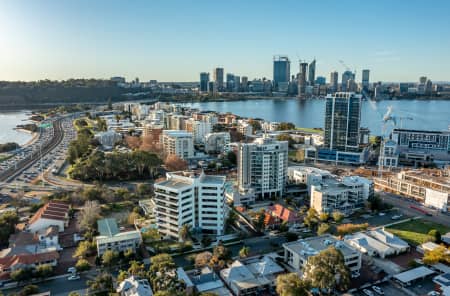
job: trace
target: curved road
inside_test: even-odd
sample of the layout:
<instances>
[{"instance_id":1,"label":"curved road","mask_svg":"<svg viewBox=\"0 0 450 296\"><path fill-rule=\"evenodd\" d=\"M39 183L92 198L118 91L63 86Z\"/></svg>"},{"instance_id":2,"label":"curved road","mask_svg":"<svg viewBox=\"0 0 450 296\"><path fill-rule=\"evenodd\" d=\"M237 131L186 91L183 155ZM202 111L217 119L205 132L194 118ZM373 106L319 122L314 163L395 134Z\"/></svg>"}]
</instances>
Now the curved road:
<instances>
[{"instance_id":1,"label":"curved road","mask_svg":"<svg viewBox=\"0 0 450 296\"><path fill-rule=\"evenodd\" d=\"M61 119L58 119L53 122L54 135L51 141L46 145L41 148L41 155L37 154L33 157L28 157L20 161L16 166L12 167L5 171L0 174L0 182L7 182L20 173L35 163L40 159L40 156L43 156L50 152L63 140L64 136L64 131L61 125Z\"/></svg>"}]
</instances>

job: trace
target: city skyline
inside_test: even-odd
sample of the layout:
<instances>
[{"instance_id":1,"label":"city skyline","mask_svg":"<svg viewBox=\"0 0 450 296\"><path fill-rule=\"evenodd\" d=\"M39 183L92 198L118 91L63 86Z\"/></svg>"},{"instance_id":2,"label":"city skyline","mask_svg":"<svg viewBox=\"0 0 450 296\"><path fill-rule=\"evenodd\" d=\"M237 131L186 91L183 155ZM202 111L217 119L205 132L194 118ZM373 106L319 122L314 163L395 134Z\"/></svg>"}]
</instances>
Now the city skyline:
<instances>
[{"instance_id":1,"label":"city skyline","mask_svg":"<svg viewBox=\"0 0 450 296\"><path fill-rule=\"evenodd\" d=\"M366 3L362 6L355 1L325 1L320 5L315 3L287 1L281 3L269 1L254 3L229 1L226 6L219 3L199 1L193 4L180 1L153 3L138 1L126 6L118 1L88 1L66 2L44 0L31 2L23 1L3 1L0 13L0 42L4 45L0 49L0 80L24 80L84 78L108 78L112 76L123 76L130 80L137 76L143 81L154 79L161 81L198 81L199 73L208 71L212 78L213 68L223 67L225 72L247 77L272 79L273 55L288 55L291 61L291 74L298 73L298 59L311 62L316 57L316 76L328 77L333 70L341 74L347 69L338 61L343 60L352 71L356 70L356 80L360 82L362 69L371 69L371 81L417 81L419 76L427 76L433 81L450 81L450 59L447 54L450 41L441 37L450 34L449 21L444 12L450 4L444 1L435 1L433 6L415 5L415 0L406 7L403 2L393 3L386 1ZM434 59L440 63L430 63L430 58Z\"/></svg>"}]
</instances>

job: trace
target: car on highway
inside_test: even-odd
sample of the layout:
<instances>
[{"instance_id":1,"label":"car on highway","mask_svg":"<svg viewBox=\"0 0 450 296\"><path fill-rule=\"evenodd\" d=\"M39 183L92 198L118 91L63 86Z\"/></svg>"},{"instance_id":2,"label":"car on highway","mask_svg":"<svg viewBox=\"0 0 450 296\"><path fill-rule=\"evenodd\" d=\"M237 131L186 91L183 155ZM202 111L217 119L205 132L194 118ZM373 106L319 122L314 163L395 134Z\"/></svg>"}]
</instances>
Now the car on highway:
<instances>
[{"instance_id":1,"label":"car on highway","mask_svg":"<svg viewBox=\"0 0 450 296\"><path fill-rule=\"evenodd\" d=\"M362 291L365 295L370 296L374 296L373 292L367 289L363 289L363 291Z\"/></svg>"},{"instance_id":2,"label":"car on highway","mask_svg":"<svg viewBox=\"0 0 450 296\"><path fill-rule=\"evenodd\" d=\"M403 215L399 214L400 215L395 215L391 217L392 220L396 220L400 219Z\"/></svg>"},{"instance_id":3,"label":"car on highway","mask_svg":"<svg viewBox=\"0 0 450 296\"><path fill-rule=\"evenodd\" d=\"M72 275L67 278L69 281L78 280L80 279L80 276L76 274Z\"/></svg>"}]
</instances>

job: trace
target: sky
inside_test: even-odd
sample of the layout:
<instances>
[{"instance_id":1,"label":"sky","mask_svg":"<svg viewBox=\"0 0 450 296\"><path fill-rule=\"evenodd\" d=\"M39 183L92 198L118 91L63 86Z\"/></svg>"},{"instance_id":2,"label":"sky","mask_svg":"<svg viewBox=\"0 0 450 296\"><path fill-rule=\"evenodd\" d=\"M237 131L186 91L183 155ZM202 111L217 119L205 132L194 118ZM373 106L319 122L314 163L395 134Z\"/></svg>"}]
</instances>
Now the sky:
<instances>
[{"instance_id":1,"label":"sky","mask_svg":"<svg viewBox=\"0 0 450 296\"><path fill-rule=\"evenodd\" d=\"M123 76L130 80L138 76L142 82L154 79L161 81L198 81L200 71L212 72L215 67L224 67L225 72L252 78L272 77L274 55L288 55L291 60L291 74L298 73L298 60L317 60L317 74L329 78L329 73L335 70L341 73L346 69L340 60L357 73L356 80L361 80L361 69L371 69L371 81L418 81L419 76L426 76L435 81L450 81L450 0L419 1L413 0L357 0L285 1L229 0L225 1L203 0L135 0L129 1L107 0L0 0L0 80L25 80L83 78L108 78L112 76Z\"/></svg>"}]
</instances>

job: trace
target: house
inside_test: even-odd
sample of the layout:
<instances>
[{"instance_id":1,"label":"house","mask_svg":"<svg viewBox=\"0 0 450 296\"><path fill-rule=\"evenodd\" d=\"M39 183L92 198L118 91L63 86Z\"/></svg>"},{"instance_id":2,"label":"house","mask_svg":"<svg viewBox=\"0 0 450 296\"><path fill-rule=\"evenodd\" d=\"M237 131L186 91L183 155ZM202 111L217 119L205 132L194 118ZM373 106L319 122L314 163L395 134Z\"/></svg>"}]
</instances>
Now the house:
<instances>
[{"instance_id":1,"label":"house","mask_svg":"<svg viewBox=\"0 0 450 296\"><path fill-rule=\"evenodd\" d=\"M226 284L232 291L234 295L238 296L257 295L266 290L270 288L271 281L264 277L255 277L255 276L246 265L237 260L232 263L230 267L220 271L220 275Z\"/></svg>"},{"instance_id":2,"label":"house","mask_svg":"<svg viewBox=\"0 0 450 296\"><path fill-rule=\"evenodd\" d=\"M205 267L199 270L197 268L186 273L187 280L182 279L187 285L189 287L191 282L195 289L196 293L213 293L219 296L230 296L234 295L225 287L225 285L219 276L209 267ZM177 271L179 278L181 273ZM191 290L191 295L193 292Z\"/></svg>"},{"instance_id":3,"label":"house","mask_svg":"<svg viewBox=\"0 0 450 296\"><path fill-rule=\"evenodd\" d=\"M370 256L377 256L381 258L384 258L388 256L392 255L396 253L395 249L362 232L358 232L351 235L345 236L344 241L361 252L361 253L366 254Z\"/></svg>"},{"instance_id":4,"label":"house","mask_svg":"<svg viewBox=\"0 0 450 296\"><path fill-rule=\"evenodd\" d=\"M275 204L272 206L268 207L267 211L271 216L275 218L275 220L281 223L286 223L289 225L300 223L300 218L297 214L297 213L279 204Z\"/></svg>"},{"instance_id":5,"label":"house","mask_svg":"<svg viewBox=\"0 0 450 296\"><path fill-rule=\"evenodd\" d=\"M141 234L139 230L126 231L120 232L116 220L112 218L107 219L102 219L97 221L98 226L98 230L100 235L95 238L97 246L97 251L99 256L103 255L106 250L111 250L121 252L131 249L134 253L140 244L141 244L142 240Z\"/></svg>"},{"instance_id":6,"label":"house","mask_svg":"<svg viewBox=\"0 0 450 296\"><path fill-rule=\"evenodd\" d=\"M277 264L273 258L266 255L262 257L254 257L246 259L243 263L245 264L252 274L256 277L263 277L269 280L272 287L276 286L276 280L277 276L285 272L284 268Z\"/></svg>"},{"instance_id":7,"label":"house","mask_svg":"<svg viewBox=\"0 0 450 296\"><path fill-rule=\"evenodd\" d=\"M395 249L396 250L396 254L398 254L409 251L410 247L408 243L391 233L387 231L383 228L378 228L374 230L368 232L369 235L387 245Z\"/></svg>"},{"instance_id":8,"label":"house","mask_svg":"<svg viewBox=\"0 0 450 296\"><path fill-rule=\"evenodd\" d=\"M436 248L440 247L440 245L433 242L426 242L420 245L416 248L419 253L425 254L426 252L435 250Z\"/></svg>"},{"instance_id":9,"label":"house","mask_svg":"<svg viewBox=\"0 0 450 296\"><path fill-rule=\"evenodd\" d=\"M120 283L116 290L117 293L122 296L152 296L153 294L151 287L147 279L142 279L138 277L132 276L131 276Z\"/></svg>"},{"instance_id":10,"label":"house","mask_svg":"<svg viewBox=\"0 0 450 296\"><path fill-rule=\"evenodd\" d=\"M57 201L50 201L38 210L29 221L27 228L28 231L34 233L47 229L51 226L58 226L58 232L63 232L66 227L68 227L69 221L69 214L70 206L65 203Z\"/></svg>"},{"instance_id":11,"label":"house","mask_svg":"<svg viewBox=\"0 0 450 296\"><path fill-rule=\"evenodd\" d=\"M359 252L347 243L339 240L329 234L324 235L307 238L292 242L285 243L283 244L284 252L284 261L296 271L300 271L306 264L309 257L316 255L332 246L334 246L344 255L345 265L353 272L359 271L361 267L361 253Z\"/></svg>"},{"instance_id":12,"label":"house","mask_svg":"<svg viewBox=\"0 0 450 296\"><path fill-rule=\"evenodd\" d=\"M33 269L38 266L44 264L48 264L54 267L57 266L59 255L58 251L50 251L50 252L31 254L33 253L26 253L10 255L0 258L0 278L4 279L9 277L10 272L19 269L28 268Z\"/></svg>"}]
</instances>

